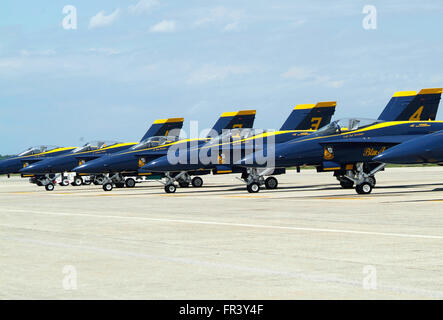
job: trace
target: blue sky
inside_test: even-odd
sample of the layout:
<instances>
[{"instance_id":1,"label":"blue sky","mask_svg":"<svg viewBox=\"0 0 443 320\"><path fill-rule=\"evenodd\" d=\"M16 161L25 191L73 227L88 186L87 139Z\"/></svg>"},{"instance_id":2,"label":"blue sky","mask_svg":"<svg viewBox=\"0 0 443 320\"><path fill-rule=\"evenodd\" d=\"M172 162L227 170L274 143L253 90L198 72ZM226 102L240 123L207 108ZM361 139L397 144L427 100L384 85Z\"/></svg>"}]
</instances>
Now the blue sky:
<instances>
[{"instance_id":1,"label":"blue sky","mask_svg":"<svg viewBox=\"0 0 443 320\"><path fill-rule=\"evenodd\" d=\"M102 139L126 141L138 141L155 118L184 117L186 121L198 119L201 129L210 127L222 112L243 109L257 109L256 127L278 129L296 104L334 100L338 101L336 118L354 116L376 118L395 91L443 86L443 5L440 0L384 1L308 1L286 0L225 1L205 0L170 1L164 0L76 0L20 1L4 0L0 5L0 154L16 153L31 145L46 144L75 146L90 140ZM377 8L377 30L366 30L362 27L363 7L369 4ZM65 16L62 12L64 5L76 6L78 22L76 30L65 30L61 24ZM437 119L443 119L441 110Z\"/></svg>"}]
</instances>

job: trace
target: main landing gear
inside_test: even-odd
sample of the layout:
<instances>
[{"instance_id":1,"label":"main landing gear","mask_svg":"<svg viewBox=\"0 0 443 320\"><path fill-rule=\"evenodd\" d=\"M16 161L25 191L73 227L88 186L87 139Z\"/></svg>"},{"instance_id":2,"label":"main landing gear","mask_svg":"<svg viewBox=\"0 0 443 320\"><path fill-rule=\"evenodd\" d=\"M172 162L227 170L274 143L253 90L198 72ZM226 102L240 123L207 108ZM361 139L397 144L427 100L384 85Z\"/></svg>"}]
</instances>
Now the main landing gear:
<instances>
[{"instance_id":1,"label":"main landing gear","mask_svg":"<svg viewBox=\"0 0 443 320\"><path fill-rule=\"evenodd\" d=\"M260 187L264 185L266 189L276 189L278 185L278 180L274 177L269 177L265 179L264 176L270 173L275 169L271 168L267 168L259 173L257 169L253 167L253 169L248 170L248 174L243 177L243 178L247 185L247 191L250 193L256 193L260 191Z\"/></svg>"},{"instance_id":2,"label":"main landing gear","mask_svg":"<svg viewBox=\"0 0 443 320\"><path fill-rule=\"evenodd\" d=\"M108 192L113 190L115 184L116 189L117 188L125 188L123 187L131 188L135 187L136 183L137 183L135 179L133 178L126 178L120 174L116 173L107 177L103 176L101 177L103 190ZM97 179L97 177L94 183L95 185Z\"/></svg>"},{"instance_id":3,"label":"main landing gear","mask_svg":"<svg viewBox=\"0 0 443 320\"><path fill-rule=\"evenodd\" d=\"M357 163L355 166L356 169L347 171L345 175L337 177L340 182L341 186L346 189L352 188L355 183L355 189L358 194L371 194L372 190L376 184L376 180L374 175L385 168L386 164L381 164L373 169L373 170L369 172L365 172L363 166L365 165L362 163Z\"/></svg>"},{"instance_id":4,"label":"main landing gear","mask_svg":"<svg viewBox=\"0 0 443 320\"><path fill-rule=\"evenodd\" d=\"M203 180L202 178L197 176L193 178L185 171L183 171L173 177L168 173L165 174L166 178L166 180L164 184L165 185L164 189L166 193L175 193L177 187L175 184L176 181L178 183L180 187L185 188L190 186L188 185L191 185L196 188L199 188L203 186Z\"/></svg>"}]
</instances>

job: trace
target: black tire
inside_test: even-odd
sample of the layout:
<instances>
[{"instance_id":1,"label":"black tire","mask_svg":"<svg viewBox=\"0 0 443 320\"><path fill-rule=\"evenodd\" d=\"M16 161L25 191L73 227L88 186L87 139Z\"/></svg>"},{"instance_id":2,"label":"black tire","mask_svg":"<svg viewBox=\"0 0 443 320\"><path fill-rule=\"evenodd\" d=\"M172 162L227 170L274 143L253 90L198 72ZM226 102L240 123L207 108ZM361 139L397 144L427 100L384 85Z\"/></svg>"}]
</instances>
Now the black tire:
<instances>
[{"instance_id":1,"label":"black tire","mask_svg":"<svg viewBox=\"0 0 443 320\"><path fill-rule=\"evenodd\" d=\"M202 187L203 183L203 179L199 177L194 177L191 182L193 187Z\"/></svg>"},{"instance_id":2,"label":"black tire","mask_svg":"<svg viewBox=\"0 0 443 320\"><path fill-rule=\"evenodd\" d=\"M90 185L91 183L91 181L90 180L86 180L85 182L84 180L82 184L85 185Z\"/></svg>"},{"instance_id":3,"label":"black tire","mask_svg":"<svg viewBox=\"0 0 443 320\"><path fill-rule=\"evenodd\" d=\"M278 185L278 180L274 177L268 177L265 181L265 185L266 189L276 189Z\"/></svg>"},{"instance_id":4,"label":"black tire","mask_svg":"<svg viewBox=\"0 0 443 320\"><path fill-rule=\"evenodd\" d=\"M258 183L254 182L252 183L247 185L247 189L249 193L256 193L260 191L260 187Z\"/></svg>"},{"instance_id":5,"label":"black tire","mask_svg":"<svg viewBox=\"0 0 443 320\"><path fill-rule=\"evenodd\" d=\"M165 188L164 187L166 193L175 193L176 191L176 186L173 184L168 184L170 185L166 185Z\"/></svg>"},{"instance_id":6,"label":"black tire","mask_svg":"<svg viewBox=\"0 0 443 320\"><path fill-rule=\"evenodd\" d=\"M112 191L113 187L112 183L108 182L108 183L103 184L103 190L109 192L107 191Z\"/></svg>"},{"instance_id":7,"label":"black tire","mask_svg":"<svg viewBox=\"0 0 443 320\"><path fill-rule=\"evenodd\" d=\"M370 176L369 178L368 176L369 184L370 182L373 187L376 185L376 180L374 176Z\"/></svg>"},{"instance_id":8,"label":"black tire","mask_svg":"<svg viewBox=\"0 0 443 320\"><path fill-rule=\"evenodd\" d=\"M116 188L124 188L125 187L125 183L123 182L118 182L120 183L115 183Z\"/></svg>"},{"instance_id":9,"label":"black tire","mask_svg":"<svg viewBox=\"0 0 443 320\"><path fill-rule=\"evenodd\" d=\"M356 186L356 192L359 194L370 194L372 192L373 186L368 182L364 182Z\"/></svg>"},{"instance_id":10,"label":"black tire","mask_svg":"<svg viewBox=\"0 0 443 320\"><path fill-rule=\"evenodd\" d=\"M38 186L42 186L44 185L40 182L42 181L36 180L36 185Z\"/></svg>"},{"instance_id":11,"label":"black tire","mask_svg":"<svg viewBox=\"0 0 443 320\"><path fill-rule=\"evenodd\" d=\"M69 186L69 180L65 179L64 179L60 182L60 186Z\"/></svg>"},{"instance_id":12,"label":"black tire","mask_svg":"<svg viewBox=\"0 0 443 320\"><path fill-rule=\"evenodd\" d=\"M45 186L46 191L53 191L55 186L54 185L53 183L50 183L46 185Z\"/></svg>"},{"instance_id":13,"label":"black tire","mask_svg":"<svg viewBox=\"0 0 443 320\"><path fill-rule=\"evenodd\" d=\"M340 184L343 189L352 189L354 185L354 182L350 180L340 180Z\"/></svg>"},{"instance_id":14,"label":"black tire","mask_svg":"<svg viewBox=\"0 0 443 320\"><path fill-rule=\"evenodd\" d=\"M189 182L185 181L180 181L179 184L180 187L185 188L189 187Z\"/></svg>"},{"instance_id":15,"label":"black tire","mask_svg":"<svg viewBox=\"0 0 443 320\"><path fill-rule=\"evenodd\" d=\"M125 185L127 188L131 188L135 187L136 183L135 179L131 178L128 178L127 180L126 178Z\"/></svg>"},{"instance_id":16,"label":"black tire","mask_svg":"<svg viewBox=\"0 0 443 320\"><path fill-rule=\"evenodd\" d=\"M74 186L79 186L83 184L83 179L81 177L77 176L75 178L74 176L74 181L70 184Z\"/></svg>"}]
</instances>

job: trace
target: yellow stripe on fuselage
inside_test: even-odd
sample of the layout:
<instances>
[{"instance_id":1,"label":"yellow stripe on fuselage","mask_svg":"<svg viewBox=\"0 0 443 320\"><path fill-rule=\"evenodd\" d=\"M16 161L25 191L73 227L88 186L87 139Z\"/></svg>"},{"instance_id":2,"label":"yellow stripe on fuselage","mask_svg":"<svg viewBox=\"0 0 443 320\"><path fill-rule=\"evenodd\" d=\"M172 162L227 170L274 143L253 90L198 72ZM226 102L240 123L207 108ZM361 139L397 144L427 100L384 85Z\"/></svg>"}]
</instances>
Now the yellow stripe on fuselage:
<instances>
[{"instance_id":1,"label":"yellow stripe on fuselage","mask_svg":"<svg viewBox=\"0 0 443 320\"><path fill-rule=\"evenodd\" d=\"M75 153L71 153L65 156L75 156L88 153L95 153L106 150L109 150L121 147L128 146L132 146L137 144L138 143L131 142L129 143L121 143L113 145L99 149L87 151Z\"/></svg>"},{"instance_id":2,"label":"yellow stripe on fuselage","mask_svg":"<svg viewBox=\"0 0 443 320\"><path fill-rule=\"evenodd\" d=\"M285 130L283 131L278 131L266 132L250 137L233 142L228 142L216 144L214 144L210 146L203 146L202 149L205 148L212 148L216 146L219 146L231 144L238 144L246 141L253 140L266 137L279 135L289 133L293 133L291 134L298 133L305 133L309 134L315 132L315 130Z\"/></svg>"},{"instance_id":3,"label":"yellow stripe on fuselage","mask_svg":"<svg viewBox=\"0 0 443 320\"><path fill-rule=\"evenodd\" d=\"M60 152L69 150L73 150L77 147L61 147L63 148L58 148L48 151L40 153L29 155L16 157L10 159L23 159L38 156L46 155L48 154Z\"/></svg>"},{"instance_id":4,"label":"yellow stripe on fuselage","mask_svg":"<svg viewBox=\"0 0 443 320\"><path fill-rule=\"evenodd\" d=\"M203 141L205 142L211 139L209 138L196 138L192 139L185 139L177 141L171 143L153 147L143 149L139 149L128 151L120 154L126 154L137 153L141 151L147 151L160 149L165 147L169 147L169 146L181 143L193 141Z\"/></svg>"},{"instance_id":5,"label":"yellow stripe on fuselage","mask_svg":"<svg viewBox=\"0 0 443 320\"><path fill-rule=\"evenodd\" d=\"M313 140L320 139L328 137L334 137L341 136L369 131L375 130L383 128L395 126L405 124L411 125L416 124L426 124L439 123L443 124L443 121L392 121L388 122L384 122L375 124L368 127L351 131L342 132L342 133L316 137L304 139L301 141L297 141L297 140L290 143L296 143L304 141L308 141Z\"/></svg>"}]
</instances>

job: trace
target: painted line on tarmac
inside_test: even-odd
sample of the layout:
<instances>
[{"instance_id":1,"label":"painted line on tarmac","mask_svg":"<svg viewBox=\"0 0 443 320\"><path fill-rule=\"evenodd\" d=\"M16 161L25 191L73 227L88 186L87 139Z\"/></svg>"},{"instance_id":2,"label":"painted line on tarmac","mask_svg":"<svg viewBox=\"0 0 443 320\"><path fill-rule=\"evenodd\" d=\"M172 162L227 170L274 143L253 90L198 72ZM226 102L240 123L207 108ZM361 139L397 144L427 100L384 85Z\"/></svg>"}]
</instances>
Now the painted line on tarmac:
<instances>
[{"instance_id":1,"label":"painted line on tarmac","mask_svg":"<svg viewBox=\"0 0 443 320\"><path fill-rule=\"evenodd\" d=\"M432 239L443 240L443 236L435 235L427 235L383 232L338 229L318 228L287 226L251 224L235 223L211 221L188 220L176 219L170 219L154 218L130 216L102 215L98 215L86 213L51 212L47 212L31 210L16 209L2 208L3 211L26 213L31 213L43 215L82 217L90 217L100 219L104 218L133 220L150 221L169 223L197 224L206 225L236 227L249 228L268 229L283 230L300 231L324 233L353 234L359 235L380 236L406 238Z\"/></svg>"},{"instance_id":2,"label":"painted line on tarmac","mask_svg":"<svg viewBox=\"0 0 443 320\"><path fill-rule=\"evenodd\" d=\"M237 272L234 276L238 276L238 272L245 272L249 275L252 273L268 276L275 276L319 283L329 283L343 285L361 289L361 290L366 291L363 287L361 280L349 279L333 275L308 273L302 270L290 271L282 270L278 270L253 266L235 264L223 262L214 262L184 257L175 257L146 253L135 252L91 246L39 240L37 239L28 239L21 237L0 236L3 241L12 241L34 245L86 251L102 254L120 257L142 259L177 264L182 264L201 267L205 267L211 270L215 268L225 270L234 270ZM433 290L402 286L377 285L377 290L385 292L393 292L397 294L415 295L440 299L443 299L443 292Z\"/></svg>"}]
</instances>

